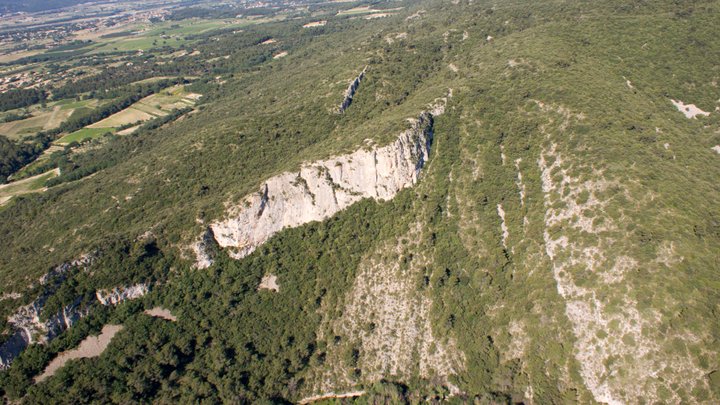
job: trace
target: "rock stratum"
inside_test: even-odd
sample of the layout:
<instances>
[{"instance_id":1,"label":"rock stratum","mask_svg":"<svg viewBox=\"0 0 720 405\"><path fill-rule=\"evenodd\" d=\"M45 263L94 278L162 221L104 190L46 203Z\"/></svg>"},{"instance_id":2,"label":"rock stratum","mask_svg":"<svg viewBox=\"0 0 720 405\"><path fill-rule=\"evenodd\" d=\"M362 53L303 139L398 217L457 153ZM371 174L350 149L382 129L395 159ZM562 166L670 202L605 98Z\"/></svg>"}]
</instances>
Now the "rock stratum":
<instances>
[{"instance_id":1,"label":"rock stratum","mask_svg":"<svg viewBox=\"0 0 720 405\"><path fill-rule=\"evenodd\" d=\"M0 347L0 370L7 369L14 360L18 356L29 346L33 344L45 344L73 326L82 318L91 314L95 302L84 300L82 296L78 296L69 304L64 306L58 311L48 314L47 302L61 287L68 279L72 272L82 272L92 265L97 257L95 253L84 255L78 259L57 266L38 280L42 292L29 304L20 307L7 319L12 328L12 335ZM131 286L122 286L106 290L97 290L95 294L99 303L104 306L117 305L125 301L139 298L145 295L149 290L148 285L141 283Z\"/></svg>"},{"instance_id":2,"label":"rock stratum","mask_svg":"<svg viewBox=\"0 0 720 405\"><path fill-rule=\"evenodd\" d=\"M344 94L344 98L338 109L338 113L343 113L351 104L360 84L364 77L367 70L367 65L361 72L349 85L347 89Z\"/></svg>"},{"instance_id":3,"label":"rock stratum","mask_svg":"<svg viewBox=\"0 0 720 405\"><path fill-rule=\"evenodd\" d=\"M247 196L229 212L226 219L213 223L193 247L196 257L196 267L205 268L212 264L212 259L206 250L210 241L210 233L219 246L226 249L233 258L239 259L248 255L282 229L295 227L314 221L323 220L365 198L380 200L390 200L401 190L416 184L422 169L428 160L433 137L433 119L444 112L444 105L437 104L412 121L411 127L399 135L396 140L387 146L377 147L368 141L368 147L362 148L350 154L304 164L298 172L286 172L266 180L258 192Z\"/></svg>"}]
</instances>

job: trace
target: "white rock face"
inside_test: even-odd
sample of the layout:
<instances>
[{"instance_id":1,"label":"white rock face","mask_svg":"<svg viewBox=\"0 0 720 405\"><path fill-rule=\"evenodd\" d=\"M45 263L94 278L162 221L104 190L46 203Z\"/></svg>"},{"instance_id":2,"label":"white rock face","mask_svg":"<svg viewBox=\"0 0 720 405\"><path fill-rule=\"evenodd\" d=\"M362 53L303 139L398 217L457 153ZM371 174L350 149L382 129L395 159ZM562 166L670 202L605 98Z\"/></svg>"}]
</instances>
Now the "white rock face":
<instances>
[{"instance_id":1,"label":"white rock face","mask_svg":"<svg viewBox=\"0 0 720 405\"><path fill-rule=\"evenodd\" d=\"M96 291L96 297L101 304L106 306L111 305L116 305L124 301L139 298L145 295L148 291L148 286L145 284L137 284L137 285L126 287L117 287L110 290L100 290Z\"/></svg>"},{"instance_id":2,"label":"white rock face","mask_svg":"<svg viewBox=\"0 0 720 405\"><path fill-rule=\"evenodd\" d=\"M56 284L62 283L65 279L68 271L74 268L81 267L85 267L91 264L96 259L96 253L88 253L75 260L61 264L42 276L38 280L41 285Z\"/></svg>"},{"instance_id":3,"label":"white rock face","mask_svg":"<svg viewBox=\"0 0 720 405\"><path fill-rule=\"evenodd\" d=\"M41 314L48 299L66 279L69 271L74 268L83 268L90 264L95 258L95 254L87 254L76 260L59 265L40 278L38 283L45 288L45 292L29 304L18 308L13 315L8 317L8 323L12 326L13 334L7 341L0 346L0 370L6 369L19 354L28 346L35 343L43 344L54 338L77 322L81 318L88 314L88 308L81 308L81 298L77 299L72 303L64 307L57 313L49 317L46 321L41 320Z\"/></svg>"},{"instance_id":4,"label":"white rock face","mask_svg":"<svg viewBox=\"0 0 720 405\"><path fill-rule=\"evenodd\" d=\"M507 248L507 240L509 236L509 230L506 224L505 217L505 212L501 204L497 204L497 213L501 220L502 240L503 247Z\"/></svg>"},{"instance_id":5,"label":"white rock face","mask_svg":"<svg viewBox=\"0 0 720 405\"><path fill-rule=\"evenodd\" d=\"M87 309L81 309L79 299L64 308L56 314L50 317L45 321L41 320L41 312L47 297L41 297L30 304L19 308L15 313L8 318L8 323L12 325L15 332L0 348L0 370L6 369L19 354L28 346L35 343L44 344L64 331L69 328L88 313Z\"/></svg>"},{"instance_id":6,"label":"white rock face","mask_svg":"<svg viewBox=\"0 0 720 405\"><path fill-rule=\"evenodd\" d=\"M258 290L269 290L279 292L280 288L277 280L277 276L271 274L267 274L263 276L263 277L258 287Z\"/></svg>"},{"instance_id":7,"label":"white rock face","mask_svg":"<svg viewBox=\"0 0 720 405\"><path fill-rule=\"evenodd\" d=\"M689 119L695 118L697 115L708 116L711 114L702 110L693 104L685 104L681 101L671 99L672 104Z\"/></svg>"},{"instance_id":8,"label":"white rock face","mask_svg":"<svg viewBox=\"0 0 720 405\"><path fill-rule=\"evenodd\" d=\"M205 269L212 265L214 261L211 252L211 247L216 243L215 241L213 232L211 228L207 228L200 239L200 240L195 243L191 246L196 258L195 268L200 269Z\"/></svg>"},{"instance_id":9,"label":"white rock face","mask_svg":"<svg viewBox=\"0 0 720 405\"><path fill-rule=\"evenodd\" d=\"M65 307L58 313L50 318L46 321L41 321L40 314L45 300L37 300L30 304L19 308L8 320L25 338L28 344L35 343L44 343L64 330L72 326L84 314L77 310L80 300Z\"/></svg>"},{"instance_id":10,"label":"white rock face","mask_svg":"<svg viewBox=\"0 0 720 405\"><path fill-rule=\"evenodd\" d=\"M258 193L250 195L229 212L228 218L210 225L215 239L220 246L228 249L231 256L238 259L249 254L275 234L285 228L295 227L314 221L326 219L341 210L365 198L388 200L394 197L398 191L416 184L420 172L428 158L433 135L433 116L443 112L442 107L434 106L431 112L424 112L414 121L411 128L403 132L392 144L382 147L360 149L353 153L326 160L303 164L298 172L287 172L268 179ZM197 254L199 265L208 263L204 254Z\"/></svg>"}]
</instances>

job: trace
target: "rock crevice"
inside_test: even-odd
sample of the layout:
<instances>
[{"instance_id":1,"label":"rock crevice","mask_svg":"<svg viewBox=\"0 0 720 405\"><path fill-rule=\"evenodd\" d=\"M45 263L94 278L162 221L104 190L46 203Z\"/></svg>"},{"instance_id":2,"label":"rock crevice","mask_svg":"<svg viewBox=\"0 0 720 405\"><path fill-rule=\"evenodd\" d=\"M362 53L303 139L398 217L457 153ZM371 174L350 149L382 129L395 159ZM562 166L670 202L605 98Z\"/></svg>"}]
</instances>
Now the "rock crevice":
<instances>
[{"instance_id":1,"label":"rock crevice","mask_svg":"<svg viewBox=\"0 0 720 405\"><path fill-rule=\"evenodd\" d=\"M350 84L344 94L344 98L338 109L338 113L342 113L352 104L353 98L359 87L361 82L365 75L367 69L367 65L354 80Z\"/></svg>"}]
</instances>

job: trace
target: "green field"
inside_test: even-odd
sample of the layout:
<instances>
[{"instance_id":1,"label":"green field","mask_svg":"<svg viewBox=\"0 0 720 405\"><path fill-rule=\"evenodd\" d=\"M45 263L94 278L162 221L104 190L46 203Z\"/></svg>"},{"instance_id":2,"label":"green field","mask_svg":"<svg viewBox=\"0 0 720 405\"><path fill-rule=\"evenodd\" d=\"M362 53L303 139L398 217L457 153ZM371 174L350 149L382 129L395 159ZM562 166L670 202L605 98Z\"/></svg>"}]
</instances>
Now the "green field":
<instances>
[{"instance_id":1,"label":"green field","mask_svg":"<svg viewBox=\"0 0 720 405\"><path fill-rule=\"evenodd\" d=\"M48 149L33 162L25 166L14 174L13 175L13 179L19 179L26 178L28 173L33 172L39 167L46 163L52 154L56 152L64 150L64 146L52 144Z\"/></svg>"},{"instance_id":2,"label":"green field","mask_svg":"<svg viewBox=\"0 0 720 405\"><path fill-rule=\"evenodd\" d=\"M20 114L24 111L30 112L32 116L26 119L4 123L0 123L0 135L4 135L11 139L20 139L26 136L33 135L40 131L58 128L62 123L73 115L77 111L81 109L88 110L97 106L98 100L87 100L77 101L74 99L66 99L48 103L45 107L39 104L22 109L14 110L3 113L2 117L12 113Z\"/></svg>"},{"instance_id":3,"label":"green field","mask_svg":"<svg viewBox=\"0 0 720 405\"><path fill-rule=\"evenodd\" d=\"M267 21L266 19L248 20L190 20L178 22L168 22L157 24L126 37L99 40L100 46L93 50L92 53L98 53L120 51L146 51L155 47L167 46L174 47L179 47L191 41L185 40L186 36L199 34L215 30L230 28L241 28L250 25L262 23Z\"/></svg>"},{"instance_id":4,"label":"green field","mask_svg":"<svg viewBox=\"0 0 720 405\"><path fill-rule=\"evenodd\" d=\"M59 145L63 145L84 140L98 138L108 132L116 133L119 126L144 122L165 116L174 110L194 105L196 100L200 95L187 92L184 86L180 85L166 89L159 93L146 97L125 109L87 127L67 135L54 142ZM69 111L75 111L90 105L88 101L72 102L65 101L60 109L69 107Z\"/></svg>"},{"instance_id":5,"label":"green field","mask_svg":"<svg viewBox=\"0 0 720 405\"><path fill-rule=\"evenodd\" d=\"M92 108L98 105L98 100L92 99L80 100L80 101L73 99L64 99L51 104L53 106L60 106L64 110L70 109L85 108Z\"/></svg>"},{"instance_id":6,"label":"green field","mask_svg":"<svg viewBox=\"0 0 720 405\"><path fill-rule=\"evenodd\" d=\"M78 142L89 139L93 139L102 137L105 133L113 133L117 130L114 128L84 128L77 131L68 135L67 135L56 141L57 144L68 144L72 142Z\"/></svg>"},{"instance_id":7,"label":"green field","mask_svg":"<svg viewBox=\"0 0 720 405\"><path fill-rule=\"evenodd\" d=\"M152 119L164 116L176 109L181 109L187 107L191 107L195 104L195 100L199 95L187 92L184 86L178 85L149 96L142 99L126 109L96 123L89 126L88 128L113 128L135 123L148 121Z\"/></svg>"}]
</instances>

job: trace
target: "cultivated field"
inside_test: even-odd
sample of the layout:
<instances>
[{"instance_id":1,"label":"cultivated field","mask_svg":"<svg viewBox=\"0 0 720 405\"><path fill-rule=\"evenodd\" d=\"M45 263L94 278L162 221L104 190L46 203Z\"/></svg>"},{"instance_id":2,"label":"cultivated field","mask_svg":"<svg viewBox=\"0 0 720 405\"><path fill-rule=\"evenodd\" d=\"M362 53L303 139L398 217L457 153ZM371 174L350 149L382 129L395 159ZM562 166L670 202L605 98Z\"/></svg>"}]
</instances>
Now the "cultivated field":
<instances>
[{"instance_id":1,"label":"cultivated field","mask_svg":"<svg viewBox=\"0 0 720 405\"><path fill-rule=\"evenodd\" d=\"M127 36L114 38L98 39L99 46L91 52L95 54L119 51L146 51L155 47L168 46L176 48L192 42L188 37L194 35L205 33L214 30L240 28L250 25L266 22L266 19L257 19L253 20L245 19L211 20L196 20L195 19L177 22L167 22L159 24L136 26Z\"/></svg>"},{"instance_id":2,"label":"cultivated field","mask_svg":"<svg viewBox=\"0 0 720 405\"><path fill-rule=\"evenodd\" d=\"M49 103L45 108L38 104L25 110L20 109L7 112L2 116L7 116L9 113L22 114L23 110L29 112L32 116L22 120L0 123L0 135L4 135L11 139L20 139L26 136L31 135L43 130L50 130L58 127L74 113L77 109L91 109L98 105L98 100L85 100L81 101L69 100L61 100L53 103Z\"/></svg>"},{"instance_id":3,"label":"cultivated field","mask_svg":"<svg viewBox=\"0 0 720 405\"><path fill-rule=\"evenodd\" d=\"M157 115L152 115L134 107L130 107L113 115L88 127L88 129L107 128L112 128L147 120L157 117Z\"/></svg>"},{"instance_id":4,"label":"cultivated field","mask_svg":"<svg viewBox=\"0 0 720 405\"><path fill-rule=\"evenodd\" d=\"M125 125L143 122L156 118L164 116L176 109L180 109L193 106L200 95L193 93L189 93L184 90L184 86L181 85L170 88L144 98L126 109L111 116L88 127L93 129L102 128L116 128Z\"/></svg>"},{"instance_id":5,"label":"cultivated field","mask_svg":"<svg viewBox=\"0 0 720 405\"><path fill-rule=\"evenodd\" d=\"M114 133L116 129L112 128L84 128L63 137L55 142L56 143L61 145L68 144L74 142L80 142L84 140L97 138L101 137L107 133Z\"/></svg>"},{"instance_id":6,"label":"cultivated field","mask_svg":"<svg viewBox=\"0 0 720 405\"><path fill-rule=\"evenodd\" d=\"M59 169L55 169L48 172L21 180L2 185L0 185L0 206L8 202L11 198L15 196L43 190L46 181L59 175Z\"/></svg>"},{"instance_id":7,"label":"cultivated field","mask_svg":"<svg viewBox=\"0 0 720 405\"><path fill-rule=\"evenodd\" d=\"M386 9L384 10L371 8L370 6L362 6L344 10L340 11L336 14L339 16L355 15L364 14L386 14L389 12L402 10L402 7L390 9Z\"/></svg>"},{"instance_id":8,"label":"cultivated field","mask_svg":"<svg viewBox=\"0 0 720 405\"><path fill-rule=\"evenodd\" d=\"M168 115L174 110L194 106L201 95L194 93L186 92L184 85L177 85L144 98L127 108L87 127L63 137L54 143L59 144L68 144L74 141L80 142L84 140L98 138L109 132L116 133L120 127L132 124L138 124ZM133 132L128 128L117 133L123 135Z\"/></svg>"}]
</instances>

